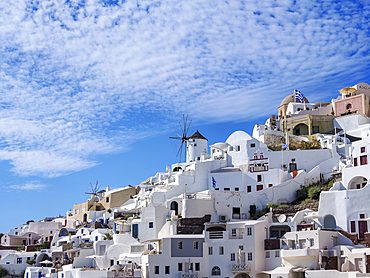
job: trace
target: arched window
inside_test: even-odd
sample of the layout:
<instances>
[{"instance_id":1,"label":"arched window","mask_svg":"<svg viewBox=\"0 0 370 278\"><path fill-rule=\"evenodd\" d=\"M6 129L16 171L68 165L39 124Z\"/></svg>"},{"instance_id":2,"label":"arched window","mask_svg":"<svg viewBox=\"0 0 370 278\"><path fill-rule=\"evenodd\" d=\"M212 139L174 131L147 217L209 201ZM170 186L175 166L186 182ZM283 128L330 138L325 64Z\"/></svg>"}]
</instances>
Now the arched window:
<instances>
[{"instance_id":1,"label":"arched window","mask_svg":"<svg viewBox=\"0 0 370 278\"><path fill-rule=\"evenodd\" d=\"M211 275L214 276L221 276L221 269L217 266L213 267L212 270Z\"/></svg>"},{"instance_id":2,"label":"arched window","mask_svg":"<svg viewBox=\"0 0 370 278\"><path fill-rule=\"evenodd\" d=\"M352 108L352 106L349 102L349 104L347 104L346 108L347 110Z\"/></svg>"},{"instance_id":3,"label":"arched window","mask_svg":"<svg viewBox=\"0 0 370 278\"><path fill-rule=\"evenodd\" d=\"M171 202L170 206L170 210L174 210L176 215L178 215L178 203L176 201L172 201L174 202Z\"/></svg>"}]
</instances>

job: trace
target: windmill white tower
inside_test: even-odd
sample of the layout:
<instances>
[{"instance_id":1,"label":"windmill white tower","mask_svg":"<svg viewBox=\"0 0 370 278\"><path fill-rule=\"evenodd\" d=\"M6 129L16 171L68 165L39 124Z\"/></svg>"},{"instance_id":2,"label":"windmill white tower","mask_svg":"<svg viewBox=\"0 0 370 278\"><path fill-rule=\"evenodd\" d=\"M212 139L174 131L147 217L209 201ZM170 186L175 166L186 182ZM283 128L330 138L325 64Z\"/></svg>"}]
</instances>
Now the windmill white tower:
<instances>
[{"instance_id":1,"label":"windmill white tower","mask_svg":"<svg viewBox=\"0 0 370 278\"><path fill-rule=\"evenodd\" d=\"M202 155L206 155L208 154L207 149L208 151L208 141L205 137L200 134L198 130L193 134L193 135L188 138L187 143L187 157L186 162L200 161L200 159Z\"/></svg>"}]
</instances>

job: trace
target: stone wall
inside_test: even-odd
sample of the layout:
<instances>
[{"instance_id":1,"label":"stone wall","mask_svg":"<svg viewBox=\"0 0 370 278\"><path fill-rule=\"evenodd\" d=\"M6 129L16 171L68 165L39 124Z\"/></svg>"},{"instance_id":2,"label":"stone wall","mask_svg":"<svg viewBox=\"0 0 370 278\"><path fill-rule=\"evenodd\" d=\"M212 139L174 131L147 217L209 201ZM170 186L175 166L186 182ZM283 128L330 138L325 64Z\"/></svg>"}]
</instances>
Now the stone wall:
<instances>
[{"instance_id":1,"label":"stone wall","mask_svg":"<svg viewBox=\"0 0 370 278\"><path fill-rule=\"evenodd\" d=\"M210 222L211 218L211 215L206 215L201 218L184 218L178 219L177 226L177 234L202 234L204 229L204 223L209 222Z\"/></svg>"}]
</instances>

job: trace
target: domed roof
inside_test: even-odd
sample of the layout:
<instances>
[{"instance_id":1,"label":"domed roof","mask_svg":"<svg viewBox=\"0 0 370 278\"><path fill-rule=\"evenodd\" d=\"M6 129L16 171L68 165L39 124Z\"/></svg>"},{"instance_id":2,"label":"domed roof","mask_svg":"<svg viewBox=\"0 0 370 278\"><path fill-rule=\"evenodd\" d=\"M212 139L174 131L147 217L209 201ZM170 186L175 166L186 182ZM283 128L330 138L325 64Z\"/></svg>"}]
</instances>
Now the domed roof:
<instances>
[{"instance_id":1,"label":"domed roof","mask_svg":"<svg viewBox=\"0 0 370 278\"><path fill-rule=\"evenodd\" d=\"M290 95L289 95L283 99L283 100L280 105L280 106L287 105L291 102L294 102L295 100L295 95L294 93ZM304 98L304 102L309 103L308 99L305 96ZM299 102L298 100L295 101Z\"/></svg>"},{"instance_id":2,"label":"domed roof","mask_svg":"<svg viewBox=\"0 0 370 278\"><path fill-rule=\"evenodd\" d=\"M198 130L190 137L188 138L191 139L203 139L208 141L205 137L200 134Z\"/></svg>"}]
</instances>

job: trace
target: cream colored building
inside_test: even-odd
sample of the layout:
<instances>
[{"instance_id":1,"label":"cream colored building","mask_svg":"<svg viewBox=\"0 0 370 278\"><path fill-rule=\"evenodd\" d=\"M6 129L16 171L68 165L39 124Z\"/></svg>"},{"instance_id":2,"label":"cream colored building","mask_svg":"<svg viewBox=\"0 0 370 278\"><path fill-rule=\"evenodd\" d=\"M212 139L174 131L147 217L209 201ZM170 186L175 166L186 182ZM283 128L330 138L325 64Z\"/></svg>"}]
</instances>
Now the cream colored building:
<instances>
[{"instance_id":1,"label":"cream colored building","mask_svg":"<svg viewBox=\"0 0 370 278\"><path fill-rule=\"evenodd\" d=\"M73 219L77 220L81 222L90 222L90 219L94 218L92 214L93 211L95 216L97 211L103 211L117 207L121 206L133 196L137 194L137 187L128 186L121 188L112 190L107 186L106 190L95 195L90 199L86 202L74 205L72 214L67 216L68 219Z\"/></svg>"}]
</instances>

